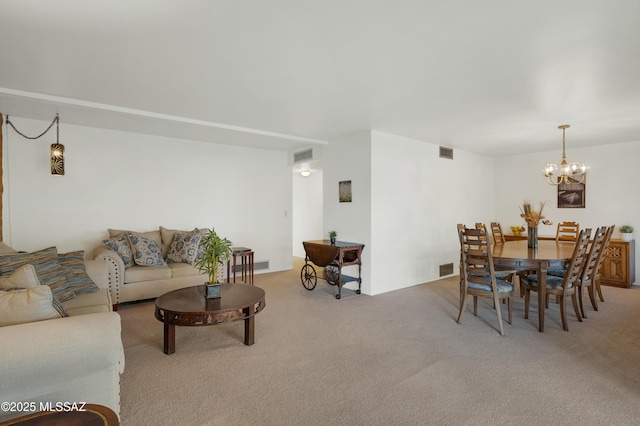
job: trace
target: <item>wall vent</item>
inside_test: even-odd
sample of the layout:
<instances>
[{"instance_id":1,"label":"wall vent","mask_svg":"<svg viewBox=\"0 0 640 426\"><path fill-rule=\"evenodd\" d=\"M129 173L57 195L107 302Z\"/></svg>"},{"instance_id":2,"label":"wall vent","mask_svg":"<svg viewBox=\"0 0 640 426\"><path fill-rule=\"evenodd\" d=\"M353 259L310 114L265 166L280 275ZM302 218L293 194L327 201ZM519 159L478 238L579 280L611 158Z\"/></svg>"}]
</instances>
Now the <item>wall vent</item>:
<instances>
[{"instance_id":1,"label":"wall vent","mask_svg":"<svg viewBox=\"0 0 640 426\"><path fill-rule=\"evenodd\" d=\"M453 160L453 148L446 147L440 146L439 153L440 158L450 159Z\"/></svg>"},{"instance_id":2,"label":"wall vent","mask_svg":"<svg viewBox=\"0 0 640 426\"><path fill-rule=\"evenodd\" d=\"M313 160L313 148L311 148L306 150L297 152L293 154L293 163L297 163L309 160Z\"/></svg>"},{"instance_id":3,"label":"wall vent","mask_svg":"<svg viewBox=\"0 0 640 426\"><path fill-rule=\"evenodd\" d=\"M455 265L453 263L445 264L439 266L439 276L441 277L454 274L453 273L454 266Z\"/></svg>"}]
</instances>

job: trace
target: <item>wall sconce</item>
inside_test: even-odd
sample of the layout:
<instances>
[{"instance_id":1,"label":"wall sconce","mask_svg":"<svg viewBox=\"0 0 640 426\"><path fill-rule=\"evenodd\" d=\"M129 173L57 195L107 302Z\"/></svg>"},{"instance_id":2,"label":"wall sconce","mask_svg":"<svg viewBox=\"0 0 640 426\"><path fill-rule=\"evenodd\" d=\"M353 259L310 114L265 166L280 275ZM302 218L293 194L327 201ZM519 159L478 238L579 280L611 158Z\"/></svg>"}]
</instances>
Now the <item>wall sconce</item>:
<instances>
[{"instance_id":1,"label":"wall sconce","mask_svg":"<svg viewBox=\"0 0 640 426\"><path fill-rule=\"evenodd\" d=\"M310 176L311 173L309 169L304 169L300 170L300 172L301 176L306 177Z\"/></svg>"},{"instance_id":2,"label":"wall sconce","mask_svg":"<svg viewBox=\"0 0 640 426\"><path fill-rule=\"evenodd\" d=\"M55 123L56 121L56 143L51 145L50 156L50 166L52 175L64 175L64 146L59 143L59 117L56 113Z\"/></svg>"},{"instance_id":3,"label":"wall sconce","mask_svg":"<svg viewBox=\"0 0 640 426\"><path fill-rule=\"evenodd\" d=\"M27 139L33 140L38 139L46 134L55 123L56 125L56 143L51 145L50 152L50 169L52 175L64 175L64 146L59 143L59 115L57 114L47 129L37 136L32 137L26 135L18 130L10 120L8 115L6 121L18 134Z\"/></svg>"},{"instance_id":4,"label":"wall sconce","mask_svg":"<svg viewBox=\"0 0 640 426\"><path fill-rule=\"evenodd\" d=\"M51 155L50 159L51 175L64 175L64 145L57 143L51 145Z\"/></svg>"}]
</instances>

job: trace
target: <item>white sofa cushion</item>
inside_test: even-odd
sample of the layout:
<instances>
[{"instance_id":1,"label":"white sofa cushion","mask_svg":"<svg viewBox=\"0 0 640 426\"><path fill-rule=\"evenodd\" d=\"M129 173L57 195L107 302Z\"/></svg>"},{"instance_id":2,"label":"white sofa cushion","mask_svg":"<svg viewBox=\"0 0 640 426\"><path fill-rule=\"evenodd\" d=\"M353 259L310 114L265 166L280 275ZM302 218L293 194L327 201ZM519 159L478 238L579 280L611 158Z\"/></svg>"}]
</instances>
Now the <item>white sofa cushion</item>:
<instances>
[{"instance_id":1,"label":"white sofa cushion","mask_svg":"<svg viewBox=\"0 0 640 426\"><path fill-rule=\"evenodd\" d=\"M171 277L173 278L188 277L193 276L202 275L202 274L197 268L192 265L185 263L171 263L168 265L171 271ZM206 280L206 276L203 274L203 284Z\"/></svg>"},{"instance_id":2,"label":"white sofa cushion","mask_svg":"<svg viewBox=\"0 0 640 426\"><path fill-rule=\"evenodd\" d=\"M0 290L25 289L39 286L41 284L38 279L35 269L30 263L22 266L14 271L13 274L7 277L0 277Z\"/></svg>"},{"instance_id":3,"label":"white sofa cushion","mask_svg":"<svg viewBox=\"0 0 640 426\"><path fill-rule=\"evenodd\" d=\"M166 279L171 278L171 269L167 265L163 266L134 266L125 270L124 283L127 284L143 281L148 281Z\"/></svg>"},{"instance_id":4,"label":"white sofa cushion","mask_svg":"<svg viewBox=\"0 0 640 426\"><path fill-rule=\"evenodd\" d=\"M109 291L107 288L100 288L98 291L79 295L68 301L63 303L63 307L67 312L69 316L85 315L86 314L104 312L109 312L112 310L112 306Z\"/></svg>"},{"instance_id":5,"label":"white sofa cushion","mask_svg":"<svg viewBox=\"0 0 640 426\"><path fill-rule=\"evenodd\" d=\"M0 291L0 326L6 326L63 317L63 314L53 307L54 298L50 287L43 285L35 287L6 291Z\"/></svg>"}]
</instances>

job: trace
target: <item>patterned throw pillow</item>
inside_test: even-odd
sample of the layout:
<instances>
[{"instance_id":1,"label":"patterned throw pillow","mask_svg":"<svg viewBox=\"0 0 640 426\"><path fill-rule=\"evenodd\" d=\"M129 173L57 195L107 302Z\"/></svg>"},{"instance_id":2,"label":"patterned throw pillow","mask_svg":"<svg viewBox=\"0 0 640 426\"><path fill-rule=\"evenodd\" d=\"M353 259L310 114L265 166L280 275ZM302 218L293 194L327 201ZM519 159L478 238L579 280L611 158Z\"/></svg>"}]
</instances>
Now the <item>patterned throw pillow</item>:
<instances>
[{"instance_id":1,"label":"patterned throw pillow","mask_svg":"<svg viewBox=\"0 0 640 426\"><path fill-rule=\"evenodd\" d=\"M162 256L161 250L157 243L153 240L130 233L126 235L129 239L133 253L133 258L136 265L145 266L153 266L166 265L166 264Z\"/></svg>"},{"instance_id":2,"label":"patterned throw pillow","mask_svg":"<svg viewBox=\"0 0 640 426\"><path fill-rule=\"evenodd\" d=\"M84 251L82 250L60 254L59 255L59 261L67 279L68 284L71 290L77 295L95 292L99 290L98 286L91 280L86 271L84 259Z\"/></svg>"},{"instance_id":3,"label":"patterned throw pillow","mask_svg":"<svg viewBox=\"0 0 640 426\"><path fill-rule=\"evenodd\" d=\"M209 229L205 228L199 228L201 229L196 228L193 232L196 234L200 235L201 237L196 256L196 260L202 258L202 257L204 253L204 242L205 238L209 231Z\"/></svg>"},{"instance_id":4,"label":"patterned throw pillow","mask_svg":"<svg viewBox=\"0 0 640 426\"><path fill-rule=\"evenodd\" d=\"M107 247L115 252L122 258L125 268L130 267L134 265L133 257L131 249L129 240L126 235L120 235L120 236L108 239L109 240L103 240L103 242Z\"/></svg>"},{"instance_id":5,"label":"patterned throw pillow","mask_svg":"<svg viewBox=\"0 0 640 426\"><path fill-rule=\"evenodd\" d=\"M201 238L200 234L194 233L178 233L180 232L174 234L172 243L167 254L167 261L177 263L187 263L191 264L195 261L199 245Z\"/></svg>"},{"instance_id":6,"label":"patterned throw pillow","mask_svg":"<svg viewBox=\"0 0 640 426\"><path fill-rule=\"evenodd\" d=\"M30 253L21 253L5 255L0 256L0 276L8 276L22 266L29 264L34 266L38 279L42 285L48 285L51 289L54 295L62 302L67 301L75 297L75 294L70 288L58 259L58 255L56 247L49 247L49 248Z\"/></svg>"}]
</instances>

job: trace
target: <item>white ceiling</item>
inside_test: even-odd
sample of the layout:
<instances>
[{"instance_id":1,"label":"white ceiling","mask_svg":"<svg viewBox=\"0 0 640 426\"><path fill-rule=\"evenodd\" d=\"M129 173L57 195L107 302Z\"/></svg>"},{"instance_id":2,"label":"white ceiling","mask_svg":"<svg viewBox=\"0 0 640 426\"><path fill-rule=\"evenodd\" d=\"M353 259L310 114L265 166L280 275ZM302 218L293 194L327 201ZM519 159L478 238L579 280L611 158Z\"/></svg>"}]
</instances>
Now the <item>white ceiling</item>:
<instances>
[{"instance_id":1,"label":"white ceiling","mask_svg":"<svg viewBox=\"0 0 640 426\"><path fill-rule=\"evenodd\" d=\"M640 141L640 0L454 0L109 0L0 0L0 109L1 113L50 121L58 111L62 125L68 123L201 140L285 150L325 143L349 133L372 129L488 155L527 153L561 149L560 124L572 124L567 133L568 152L573 147Z\"/></svg>"}]
</instances>

